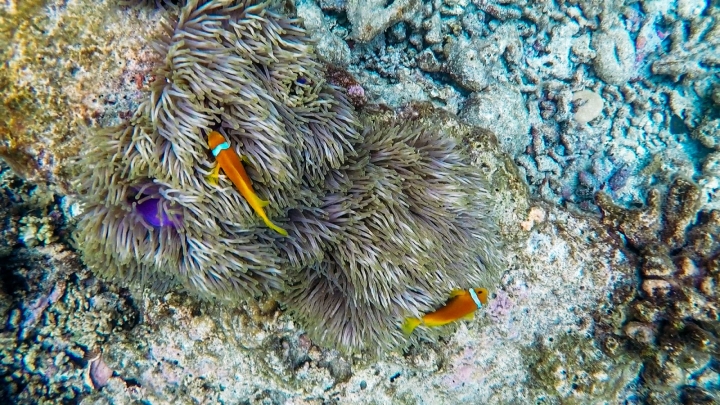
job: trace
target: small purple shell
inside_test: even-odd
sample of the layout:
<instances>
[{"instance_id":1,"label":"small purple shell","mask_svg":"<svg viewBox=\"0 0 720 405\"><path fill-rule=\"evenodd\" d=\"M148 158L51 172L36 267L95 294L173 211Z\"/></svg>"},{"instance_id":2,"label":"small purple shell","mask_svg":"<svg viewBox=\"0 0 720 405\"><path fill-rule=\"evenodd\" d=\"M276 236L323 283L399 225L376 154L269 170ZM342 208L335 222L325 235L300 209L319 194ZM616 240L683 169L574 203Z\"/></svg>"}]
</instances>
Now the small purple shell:
<instances>
[{"instance_id":1,"label":"small purple shell","mask_svg":"<svg viewBox=\"0 0 720 405\"><path fill-rule=\"evenodd\" d=\"M150 198L135 205L135 210L151 225L155 227L161 227L168 226L175 227L176 222L180 221L182 217L178 214L175 214L174 222L162 209L162 203L160 199L154 198Z\"/></svg>"}]
</instances>

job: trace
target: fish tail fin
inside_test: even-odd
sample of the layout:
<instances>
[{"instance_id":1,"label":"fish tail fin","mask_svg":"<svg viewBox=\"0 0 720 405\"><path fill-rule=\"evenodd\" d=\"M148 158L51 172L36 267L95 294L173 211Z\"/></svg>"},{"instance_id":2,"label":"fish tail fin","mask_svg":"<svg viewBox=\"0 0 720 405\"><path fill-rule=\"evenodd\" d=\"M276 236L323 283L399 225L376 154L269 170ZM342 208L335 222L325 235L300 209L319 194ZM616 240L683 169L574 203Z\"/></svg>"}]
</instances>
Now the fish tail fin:
<instances>
[{"instance_id":1,"label":"fish tail fin","mask_svg":"<svg viewBox=\"0 0 720 405\"><path fill-rule=\"evenodd\" d=\"M265 222L267 226L278 233L283 236L288 236L288 232L284 229L276 225L268 219Z\"/></svg>"},{"instance_id":2,"label":"fish tail fin","mask_svg":"<svg viewBox=\"0 0 720 405\"><path fill-rule=\"evenodd\" d=\"M219 163L216 162L215 166L212 170L210 174L206 176L206 181L207 179L208 183L214 186L217 186L218 184L219 175L220 167Z\"/></svg>"},{"instance_id":3,"label":"fish tail fin","mask_svg":"<svg viewBox=\"0 0 720 405\"><path fill-rule=\"evenodd\" d=\"M401 327L402 330L405 335L411 335L415 328L421 324L422 320L418 318L406 318Z\"/></svg>"}]
</instances>

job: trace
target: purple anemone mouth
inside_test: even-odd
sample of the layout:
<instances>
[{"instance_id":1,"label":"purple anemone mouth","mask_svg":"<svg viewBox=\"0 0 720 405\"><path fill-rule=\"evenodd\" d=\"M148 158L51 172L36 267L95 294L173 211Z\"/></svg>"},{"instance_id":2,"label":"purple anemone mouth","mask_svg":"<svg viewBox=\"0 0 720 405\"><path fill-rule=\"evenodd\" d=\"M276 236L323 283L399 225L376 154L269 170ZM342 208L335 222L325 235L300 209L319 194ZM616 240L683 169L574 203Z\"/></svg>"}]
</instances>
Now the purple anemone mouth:
<instances>
[{"instance_id":1,"label":"purple anemone mouth","mask_svg":"<svg viewBox=\"0 0 720 405\"><path fill-rule=\"evenodd\" d=\"M178 213L169 212L163 208L163 201L159 198L149 198L145 197L138 200L134 205L135 211L141 215L146 222L155 227L162 227L169 226L175 228L182 220L182 216Z\"/></svg>"}]
</instances>

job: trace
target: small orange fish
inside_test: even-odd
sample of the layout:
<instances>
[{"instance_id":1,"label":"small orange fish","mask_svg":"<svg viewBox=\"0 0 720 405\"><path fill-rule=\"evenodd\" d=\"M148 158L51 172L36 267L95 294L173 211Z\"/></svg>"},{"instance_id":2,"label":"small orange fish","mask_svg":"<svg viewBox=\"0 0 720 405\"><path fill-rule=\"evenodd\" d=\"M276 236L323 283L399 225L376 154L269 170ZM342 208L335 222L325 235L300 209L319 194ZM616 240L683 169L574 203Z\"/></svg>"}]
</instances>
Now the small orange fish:
<instances>
[{"instance_id":1,"label":"small orange fish","mask_svg":"<svg viewBox=\"0 0 720 405\"><path fill-rule=\"evenodd\" d=\"M406 318L401 327L403 331L406 335L410 335L416 327L422 324L431 327L436 327L448 324L459 319L473 319L474 311L487 304L488 300L488 291L483 288L475 288L466 290L455 290L451 292L450 298L444 306L433 312L427 314L421 318Z\"/></svg>"},{"instance_id":2,"label":"small orange fish","mask_svg":"<svg viewBox=\"0 0 720 405\"><path fill-rule=\"evenodd\" d=\"M230 143L225 139L223 135L216 131L212 131L208 136L208 144L213 154L216 158L216 165L210 176L211 181L216 182L219 175L220 168L227 175L251 207L264 222L269 227L283 236L288 236L287 231L272 223L265 212L263 208L269 204L269 201L260 199L253 189L251 180L247 174L242 164L240 156L230 147Z\"/></svg>"}]
</instances>

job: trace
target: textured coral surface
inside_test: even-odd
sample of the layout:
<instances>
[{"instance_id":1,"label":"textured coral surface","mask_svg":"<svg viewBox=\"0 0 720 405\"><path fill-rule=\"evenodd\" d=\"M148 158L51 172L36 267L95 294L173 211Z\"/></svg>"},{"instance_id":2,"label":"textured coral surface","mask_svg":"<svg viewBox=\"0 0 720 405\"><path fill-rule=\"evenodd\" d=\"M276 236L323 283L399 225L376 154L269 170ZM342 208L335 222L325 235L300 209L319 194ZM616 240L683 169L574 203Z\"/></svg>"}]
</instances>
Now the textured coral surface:
<instances>
[{"instance_id":1,"label":"textured coral surface","mask_svg":"<svg viewBox=\"0 0 720 405\"><path fill-rule=\"evenodd\" d=\"M81 135L84 128L111 123L135 109L141 90L146 83L154 54L147 40L158 27L150 20L137 19L139 12L123 10L112 0L95 1L77 0L66 1L44 0L5 1L0 6L0 61L4 67L0 71L0 87L2 91L2 103L0 107L0 156L18 173L36 182L45 182L66 189L71 178L66 171L68 159L76 156L81 147ZM141 12L145 18L152 11Z\"/></svg>"}]
</instances>

